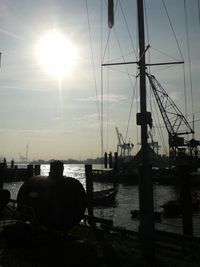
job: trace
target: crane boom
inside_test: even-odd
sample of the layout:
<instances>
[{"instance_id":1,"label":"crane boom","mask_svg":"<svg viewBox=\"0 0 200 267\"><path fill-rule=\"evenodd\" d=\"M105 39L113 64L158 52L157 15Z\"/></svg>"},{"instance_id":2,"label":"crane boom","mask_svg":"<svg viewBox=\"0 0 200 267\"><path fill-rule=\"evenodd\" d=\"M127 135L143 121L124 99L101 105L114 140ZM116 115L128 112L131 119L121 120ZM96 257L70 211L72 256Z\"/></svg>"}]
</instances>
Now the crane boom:
<instances>
[{"instance_id":1,"label":"crane boom","mask_svg":"<svg viewBox=\"0 0 200 267\"><path fill-rule=\"evenodd\" d=\"M182 147L188 147L190 150L190 154L192 154L192 149L196 155L197 147L200 143L194 139L187 141L181 136L190 134L194 134L194 130L193 130L185 117L161 85L156 79L153 75L147 74L148 78L156 100L160 111L169 136L169 146L171 162L176 162L177 153L185 153L185 148Z\"/></svg>"},{"instance_id":2,"label":"crane boom","mask_svg":"<svg viewBox=\"0 0 200 267\"><path fill-rule=\"evenodd\" d=\"M183 114L182 113L161 85L156 79L153 75L147 74L147 76L151 85L153 92L157 102L163 119L168 132L170 136L174 136L190 134L194 134L194 132L190 125Z\"/></svg>"}]
</instances>

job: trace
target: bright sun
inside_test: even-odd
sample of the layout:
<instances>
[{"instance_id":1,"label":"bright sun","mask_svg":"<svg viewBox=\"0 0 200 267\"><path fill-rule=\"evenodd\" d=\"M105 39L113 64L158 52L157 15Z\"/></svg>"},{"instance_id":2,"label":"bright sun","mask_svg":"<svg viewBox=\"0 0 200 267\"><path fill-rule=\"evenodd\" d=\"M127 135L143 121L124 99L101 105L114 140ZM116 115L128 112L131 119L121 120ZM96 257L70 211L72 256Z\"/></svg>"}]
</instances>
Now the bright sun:
<instances>
[{"instance_id":1,"label":"bright sun","mask_svg":"<svg viewBox=\"0 0 200 267\"><path fill-rule=\"evenodd\" d=\"M55 30L53 30L48 33L42 37L39 41L38 45L36 47L36 54L43 68L49 72L51 74L55 76L59 79L62 79L64 75L70 73L76 64L77 62L77 49L74 44L71 43L70 40L66 39L65 35Z\"/></svg>"}]
</instances>

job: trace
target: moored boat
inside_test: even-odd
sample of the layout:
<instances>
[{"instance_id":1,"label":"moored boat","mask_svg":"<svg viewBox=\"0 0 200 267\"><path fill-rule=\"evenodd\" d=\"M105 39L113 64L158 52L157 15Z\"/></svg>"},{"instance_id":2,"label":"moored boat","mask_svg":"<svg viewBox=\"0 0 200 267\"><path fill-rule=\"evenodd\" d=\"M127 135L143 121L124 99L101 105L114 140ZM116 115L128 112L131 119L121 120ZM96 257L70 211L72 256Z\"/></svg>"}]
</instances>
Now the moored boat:
<instances>
[{"instance_id":1,"label":"moored boat","mask_svg":"<svg viewBox=\"0 0 200 267\"><path fill-rule=\"evenodd\" d=\"M140 210L135 209L130 211L131 215L132 218L136 218L139 219L140 217ZM161 219L162 212L158 211L154 211L154 220L156 221L160 221Z\"/></svg>"},{"instance_id":2,"label":"moored boat","mask_svg":"<svg viewBox=\"0 0 200 267\"><path fill-rule=\"evenodd\" d=\"M112 188L96 191L93 192L93 206L109 206L114 204L115 202L115 198L117 193L117 189L116 187L112 187Z\"/></svg>"},{"instance_id":3,"label":"moored boat","mask_svg":"<svg viewBox=\"0 0 200 267\"><path fill-rule=\"evenodd\" d=\"M183 213L183 209L182 204L180 200L171 200L160 206L164 209L164 214L167 216L178 216L182 214ZM199 210L199 202L200 202L198 198L193 198L192 201L191 206L192 204L192 211L195 212Z\"/></svg>"}]
</instances>

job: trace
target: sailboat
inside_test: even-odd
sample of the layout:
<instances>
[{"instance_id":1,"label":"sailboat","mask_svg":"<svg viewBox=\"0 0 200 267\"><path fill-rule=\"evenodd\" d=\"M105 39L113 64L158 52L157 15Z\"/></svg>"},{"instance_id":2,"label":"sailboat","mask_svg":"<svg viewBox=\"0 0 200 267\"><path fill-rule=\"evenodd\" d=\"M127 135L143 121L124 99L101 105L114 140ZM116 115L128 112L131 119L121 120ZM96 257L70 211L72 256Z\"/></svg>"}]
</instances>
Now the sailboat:
<instances>
[{"instance_id":1,"label":"sailboat","mask_svg":"<svg viewBox=\"0 0 200 267\"><path fill-rule=\"evenodd\" d=\"M183 59L182 61L146 63L146 54L150 47L150 45L146 46L145 39L144 1L140 0L137 0L138 28L139 54L137 61L133 62L123 62L105 63L101 66L115 66L125 64L137 64L139 72L137 76L140 81L140 112L137 113L137 125L141 127L141 164L139 178L140 228L140 235L144 256L153 261L154 255L154 214L153 191L153 186L152 171L148 146L148 128L152 128L153 121L152 116L152 112L147 111L147 104L146 81L148 78L153 94L154 98L156 101L167 131L169 144L170 167L190 163L190 167L196 168L200 165L198 161L196 161L200 142L194 138L194 130L186 118L158 81L146 68L153 66L162 66L167 65L184 64ZM113 14L113 1L108 1L108 16L109 26L111 29L114 23ZM193 135L191 139L187 138L190 134Z\"/></svg>"},{"instance_id":2,"label":"sailboat","mask_svg":"<svg viewBox=\"0 0 200 267\"><path fill-rule=\"evenodd\" d=\"M137 125L143 128L143 124L145 124L144 128L141 132L141 147L140 160L136 162L133 161L129 172L127 163L117 170L101 170L103 171L94 170L93 174L94 180L111 182L116 178L116 182L133 183L131 184L138 183L138 171L131 172L134 167L142 164L142 160L147 157L143 154L148 154L148 160L144 161L150 162L150 152L146 152L149 150L148 137L149 133L148 129L152 128L154 124L152 117L152 112L147 112L146 101L146 79L148 80L155 103L156 104L164 123L167 132L169 144L169 161L167 166L170 171L169 179L160 172L156 172L157 177L156 182L160 181L166 183L176 183L174 177L174 169L175 165L188 160L192 160L192 167L195 171L200 165L200 161L198 157L198 148L200 142L194 138L194 130L188 121L187 116L183 114L176 103L172 99L167 92L148 68L155 66L163 66L183 64L183 60L176 61L147 63L144 58L146 54L150 49L150 45L143 44L144 36L144 25L137 25L140 27L139 31L141 31L141 36L139 36L139 45L143 53L140 54L138 60L134 62L114 62L102 63L102 67L111 66L138 64L139 73L136 77L140 77L140 102L141 112L137 112ZM113 1L108 1L108 24L111 29L114 26ZM189 135L193 136L189 140ZM145 143L145 149L142 147ZM155 157L152 161L155 162ZM138 4L137 7L139 9Z\"/></svg>"}]
</instances>

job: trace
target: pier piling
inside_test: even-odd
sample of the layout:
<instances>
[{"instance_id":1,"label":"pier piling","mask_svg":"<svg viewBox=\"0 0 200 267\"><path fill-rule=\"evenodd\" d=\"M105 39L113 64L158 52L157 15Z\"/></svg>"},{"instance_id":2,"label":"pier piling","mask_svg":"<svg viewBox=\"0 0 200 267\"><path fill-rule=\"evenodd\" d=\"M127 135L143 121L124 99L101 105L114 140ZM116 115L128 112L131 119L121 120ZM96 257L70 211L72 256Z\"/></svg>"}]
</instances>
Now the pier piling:
<instances>
[{"instance_id":1,"label":"pier piling","mask_svg":"<svg viewBox=\"0 0 200 267\"><path fill-rule=\"evenodd\" d=\"M87 200L87 204L88 214L90 218L92 218L94 214L93 213L93 189L92 172L92 165L90 164L86 164L85 167L86 186ZM92 220L90 220L90 225L94 227L95 225L94 221Z\"/></svg>"},{"instance_id":2,"label":"pier piling","mask_svg":"<svg viewBox=\"0 0 200 267\"><path fill-rule=\"evenodd\" d=\"M182 217L183 233L184 235L188 235L193 236L193 214L192 199L191 194L190 175L190 166L188 165L179 165L178 167L177 165L179 177L180 191L180 199L182 207Z\"/></svg>"}]
</instances>

